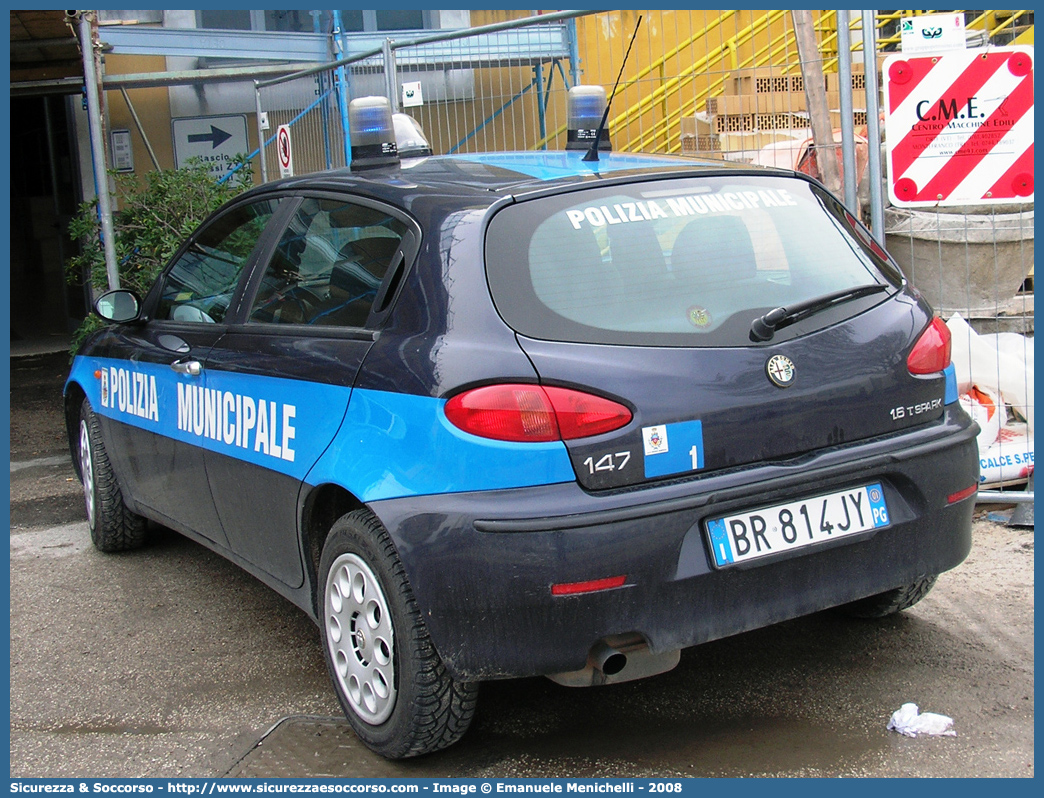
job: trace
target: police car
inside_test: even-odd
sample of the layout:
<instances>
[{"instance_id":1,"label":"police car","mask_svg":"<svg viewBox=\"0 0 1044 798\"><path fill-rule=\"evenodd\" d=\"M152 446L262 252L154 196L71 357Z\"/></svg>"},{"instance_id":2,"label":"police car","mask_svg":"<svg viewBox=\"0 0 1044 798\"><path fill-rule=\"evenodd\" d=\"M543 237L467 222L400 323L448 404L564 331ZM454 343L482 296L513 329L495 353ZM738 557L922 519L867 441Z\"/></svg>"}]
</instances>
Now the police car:
<instances>
[{"instance_id":1,"label":"police car","mask_svg":"<svg viewBox=\"0 0 1044 798\"><path fill-rule=\"evenodd\" d=\"M861 616L882 616L911 606L968 554L978 469L975 425L959 407L947 329L858 221L814 180L793 172L610 151L595 122L579 122L568 150L397 159L387 103L366 98L352 102L352 168L277 181L244 193L214 214L186 241L145 298L119 290L100 297L95 310L112 323L87 341L76 356L64 395L71 449L83 484L92 542L102 551L130 550L146 541L148 519L176 530L238 563L316 619L336 693L361 740L385 757L406 757L444 748L465 734L482 680L545 675L567 686L603 685L654 675L673 668L686 647L839 605Z\"/></svg>"}]
</instances>

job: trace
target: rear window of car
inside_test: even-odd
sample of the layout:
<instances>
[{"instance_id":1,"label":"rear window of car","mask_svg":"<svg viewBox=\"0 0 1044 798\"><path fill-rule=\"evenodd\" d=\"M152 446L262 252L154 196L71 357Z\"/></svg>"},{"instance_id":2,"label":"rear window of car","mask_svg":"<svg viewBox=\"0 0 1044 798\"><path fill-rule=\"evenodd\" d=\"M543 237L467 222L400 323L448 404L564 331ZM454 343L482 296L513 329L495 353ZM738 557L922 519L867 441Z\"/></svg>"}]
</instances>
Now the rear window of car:
<instances>
[{"instance_id":1,"label":"rear window of car","mask_svg":"<svg viewBox=\"0 0 1044 798\"><path fill-rule=\"evenodd\" d=\"M786 177L746 175L651 181L584 190L524 201L503 208L489 223L486 241L487 274L495 304L507 323L518 332L536 338L582 342L643 345L732 346L748 344L750 321L768 310L850 288L878 283L900 284L902 279L885 255L838 202L808 182ZM884 299L879 294L844 307L848 316ZM823 316L820 325L838 320L836 311Z\"/></svg>"}]
</instances>

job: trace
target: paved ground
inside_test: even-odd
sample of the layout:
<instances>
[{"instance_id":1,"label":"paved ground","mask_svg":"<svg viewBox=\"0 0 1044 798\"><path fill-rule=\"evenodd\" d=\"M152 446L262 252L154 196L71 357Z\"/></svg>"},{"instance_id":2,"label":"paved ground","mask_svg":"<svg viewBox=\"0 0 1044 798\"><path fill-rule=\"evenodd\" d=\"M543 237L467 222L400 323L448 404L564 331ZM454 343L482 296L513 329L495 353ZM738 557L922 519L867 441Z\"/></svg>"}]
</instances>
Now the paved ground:
<instances>
[{"instance_id":1,"label":"paved ground","mask_svg":"<svg viewBox=\"0 0 1044 798\"><path fill-rule=\"evenodd\" d=\"M978 520L972 555L913 610L882 622L855 622L825 613L688 650L677 669L654 679L602 689L572 690L539 678L483 685L476 722L463 742L444 753L405 763L388 763L364 750L344 723L324 669L317 630L301 612L240 570L198 545L157 526L146 549L127 555L102 555L90 547L77 483L66 453L57 396L65 366L63 357L12 360L11 679L11 776L627 776L838 776L1030 776L1034 775L1033 532ZM958 738L908 739L884 730L889 715L907 700L955 718Z\"/></svg>"}]
</instances>

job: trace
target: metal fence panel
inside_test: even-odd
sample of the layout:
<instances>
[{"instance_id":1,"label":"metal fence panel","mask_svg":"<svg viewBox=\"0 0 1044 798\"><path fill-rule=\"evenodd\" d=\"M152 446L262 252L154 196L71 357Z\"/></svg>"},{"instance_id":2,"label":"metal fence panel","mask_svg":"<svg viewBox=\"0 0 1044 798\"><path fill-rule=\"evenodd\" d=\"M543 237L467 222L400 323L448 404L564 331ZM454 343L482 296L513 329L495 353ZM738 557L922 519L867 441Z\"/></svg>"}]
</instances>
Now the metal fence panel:
<instances>
[{"instance_id":1,"label":"metal fence panel","mask_svg":"<svg viewBox=\"0 0 1044 798\"><path fill-rule=\"evenodd\" d=\"M293 164L294 174L305 174L346 166L344 147L344 135L333 77L328 71L314 75L258 89L259 106L268 116L268 130L258 130L264 138L263 155L265 161L264 172L271 179L280 177L280 170L275 138L279 125L289 125L291 130Z\"/></svg>"},{"instance_id":2,"label":"metal fence panel","mask_svg":"<svg viewBox=\"0 0 1044 798\"><path fill-rule=\"evenodd\" d=\"M414 81L422 85L425 101L422 106L402 108L420 122L430 139L435 152L454 153L534 149L550 125L557 126L565 120L565 89L568 84L568 67L563 68L561 55L539 59L526 54L541 47L547 38L545 31L527 29L518 33L522 40L532 38L532 42L516 41L515 53L506 53L499 59L477 58L470 48L438 53L431 44L396 51L396 58L403 67L399 82ZM408 71L404 65L438 59L441 54L453 68L444 67L434 72ZM428 100L429 92L438 92L441 79L454 85L456 92L437 94Z\"/></svg>"}]
</instances>

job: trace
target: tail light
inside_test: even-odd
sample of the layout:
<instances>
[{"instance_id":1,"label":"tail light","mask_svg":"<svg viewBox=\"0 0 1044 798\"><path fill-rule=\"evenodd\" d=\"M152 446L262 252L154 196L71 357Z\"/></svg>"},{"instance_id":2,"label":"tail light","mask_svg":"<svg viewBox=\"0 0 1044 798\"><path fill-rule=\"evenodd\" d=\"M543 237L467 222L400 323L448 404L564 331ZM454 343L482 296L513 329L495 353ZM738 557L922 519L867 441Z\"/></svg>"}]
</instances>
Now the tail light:
<instances>
[{"instance_id":1,"label":"tail light","mask_svg":"<svg viewBox=\"0 0 1044 798\"><path fill-rule=\"evenodd\" d=\"M461 430L482 437L505 441L524 442L543 442L574 439L606 433L627 425L632 417L630 410L619 403L572 389L523 384L503 384L480 387L454 396L446 404L445 413L449 421Z\"/></svg>"},{"instance_id":2,"label":"tail light","mask_svg":"<svg viewBox=\"0 0 1044 798\"><path fill-rule=\"evenodd\" d=\"M907 359L907 366L911 374L929 374L941 372L950 364L951 356L951 334L945 323L940 318L935 317L917 340Z\"/></svg>"}]
</instances>

